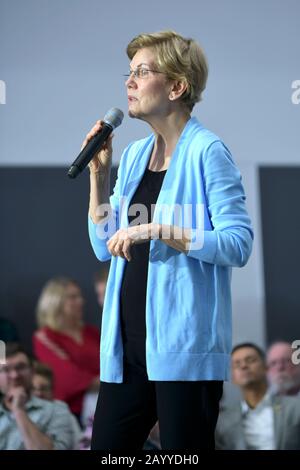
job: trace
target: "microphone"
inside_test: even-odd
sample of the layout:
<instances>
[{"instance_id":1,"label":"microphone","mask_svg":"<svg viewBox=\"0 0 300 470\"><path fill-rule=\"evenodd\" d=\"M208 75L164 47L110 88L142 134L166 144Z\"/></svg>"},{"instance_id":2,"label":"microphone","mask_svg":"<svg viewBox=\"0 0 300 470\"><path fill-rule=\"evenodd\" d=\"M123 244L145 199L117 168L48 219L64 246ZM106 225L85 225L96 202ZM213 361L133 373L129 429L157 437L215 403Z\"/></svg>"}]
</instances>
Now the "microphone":
<instances>
[{"instance_id":1,"label":"microphone","mask_svg":"<svg viewBox=\"0 0 300 470\"><path fill-rule=\"evenodd\" d=\"M117 108L111 108L106 114L103 119L104 123L102 128L87 144L82 150L78 156L72 164L68 171L68 176L73 179L77 177L79 173L81 173L95 155L101 148L113 130L121 124L124 116L123 112Z\"/></svg>"}]
</instances>

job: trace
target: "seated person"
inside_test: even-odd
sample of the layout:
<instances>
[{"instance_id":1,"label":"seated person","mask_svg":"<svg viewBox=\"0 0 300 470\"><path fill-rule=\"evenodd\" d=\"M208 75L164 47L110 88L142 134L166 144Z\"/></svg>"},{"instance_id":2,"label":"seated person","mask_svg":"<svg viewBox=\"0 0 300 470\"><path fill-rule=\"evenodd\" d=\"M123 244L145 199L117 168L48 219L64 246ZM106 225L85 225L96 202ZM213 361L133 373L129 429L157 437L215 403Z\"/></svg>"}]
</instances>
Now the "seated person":
<instances>
[{"instance_id":1,"label":"seated person","mask_svg":"<svg viewBox=\"0 0 300 470\"><path fill-rule=\"evenodd\" d=\"M292 357L295 350L291 348L291 344L283 341L278 341L271 345L267 352L267 356L268 378L271 388L274 393L288 395L295 395L300 394L300 364L293 364Z\"/></svg>"},{"instance_id":2,"label":"seated person","mask_svg":"<svg viewBox=\"0 0 300 470\"><path fill-rule=\"evenodd\" d=\"M33 364L32 387L32 391L33 395L39 398L46 400L52 401L54 400L53 393L53 373L50 367L46 365L36 361L35 360Z\"/></svg>"},{"instance_id":3,"label":"seated person","mask_svg":"<svg viewBox=\"0 0 300 470\"><path fill-rule=\"evenodd\" d=\"M0 450L51 450L55 449L66 450L72 448L72 430L70 418L70 413L67 407L64 403L50 402L37 398L32 395L32 363L27 353L18 346L7 344L6 351L6 364L0 365L0 388L1 392L0 407Z\"/></svg>"},{"instance_id":4,"label":"seated person","mask_svg":"<svg viewBox=\"0 0 300 470\"><path fill-rule=\"evenodd\" d=\"M53 401L53 372L48 366L38 362L34 362L33 368L32 387L32 394L37 397L46 400ZM70 418L73 431L72 433L73 437L72 449L79 449L79 443L82 436L82 432L75 416L70 412ZM61 402L55 401L59 404Z\"/></svg>"},{"instance_id":5,"label":"seated person","mask_svg":"<svg viewBox=\"0 0 300 470\"><path fill-rule=\"evenodd\" d=\"M232 377L235 384L240 387L242 395L242 401L221 410L216 429L216 445L217 449L236 450L300 450L300 402L299 397L273 396L268 389L267 376L267 369L263 351L253 343L244 343L234 347L232 354Z\"/></svg>"},{"instance_id":6,"label":"seated person","mask_svg":"<svg viewBox=\"0 0 300 470\"><path fill-rule=\"evenodd\" d=\"M49 281L44 288L39 299L37 309L37 318L40 329L34 334L33 343L35 355L39 361L49 366L54 374L54 397L67 403L74 414L79 418L82 408L83 397L87 391L97 389L99 385L99 360L100 338L98 328L83 323L83 310L84 300L80 288L76 282L70 279L58 278Z\"/></svg>"}]
</instances>

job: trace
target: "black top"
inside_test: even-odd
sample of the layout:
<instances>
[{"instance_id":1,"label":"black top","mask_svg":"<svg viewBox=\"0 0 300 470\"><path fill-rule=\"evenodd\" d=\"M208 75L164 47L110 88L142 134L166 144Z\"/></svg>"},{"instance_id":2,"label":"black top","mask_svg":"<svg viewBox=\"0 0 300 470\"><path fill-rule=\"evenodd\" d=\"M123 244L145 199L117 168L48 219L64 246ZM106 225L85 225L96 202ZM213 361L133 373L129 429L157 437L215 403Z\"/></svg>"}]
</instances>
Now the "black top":
<instances>
[{"instance_id":1,"label":"black top","mask_svg":"<svg viewBox=\"0 0 300 470\"><path fill-rule=\"evenodd\" d=\"M144 381L148 380L146 369L146 353L145 349L146 329L145 315L147 279L149 255L150 241L131 246L131 261L126 263L121 287L120 304L121 327L122 333L124 357L124 373L123 382L129 382L139 380ZM130 203L128 211L128 219L131 226L151 222L153 213L152 207L156 202L167 170L158 172L152 171L147 168L141 181ZM133 210L133 204L142 204L146 207L147 211L143 218L142 213ZM130 207L135 215L129 215Z\"/></svg>"}]
</instances>

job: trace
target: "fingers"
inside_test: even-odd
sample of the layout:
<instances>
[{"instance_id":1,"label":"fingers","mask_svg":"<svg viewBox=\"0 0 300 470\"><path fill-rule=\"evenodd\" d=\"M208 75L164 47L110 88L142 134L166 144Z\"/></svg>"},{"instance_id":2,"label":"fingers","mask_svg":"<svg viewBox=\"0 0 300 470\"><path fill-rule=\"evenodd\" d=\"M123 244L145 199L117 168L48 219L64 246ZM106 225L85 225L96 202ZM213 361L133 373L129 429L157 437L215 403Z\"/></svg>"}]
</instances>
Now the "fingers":
<instances>
[{"instance_id":1,"label":"fingers","mask_svg":"<svg viewBox=\"0 0 300 470\"><path fill-rule=\"evenodd\" d=\"M110 134L106 141L104 147L103 145L103 149L109 151L107 152L112 153L112 144L113 134Z\"/></svg>"},{"instance_id":2,"label":"fingers","mask_svg":"<svg viewBox=\"0 0 300 470\"><path fill-rule=\"evenodd\" d=\"M132 242L132 240L128 237L124 236L124 233L120 234L118 232L116 237L116 233L107 243L107 246L110 253L114 256L119 256L128 261L131 261L131 256L130 249Z\"/></svg>"},{"instance_id":3,"label":"fingers","mask_svg":"<svg viewBox=\"0 0 300 470\"><path fill-rule=\"evenodd\" d=\"M102 121L97 121L96 124L95 124L87 135L86 137L88 141L92 139L101 129L103 126Z\"/></svg>"},{"instance_id":4,"label":"fingers","mask_svg":"<svg viewBox=\"0 0 300 470\"><path fill-rule=\"evenodd\" d=\"M126 258L125 257L123 253L123 240L118 240L114 245L112 251L113 255L116 256L121 256L122 258Z\"/></svg>"},{"instance_id":5,"label":"fingers","mask_svg":"<svg viewBox=\"0 0 300 470\"><path fill-rule=\"evenodd\" d=\"M86 136L86 137L82 144L81 149L82 150L93 137L102 129L104 122L100 120L99 119L96 123L88 133ZM112 140L114 136L114 135L112 132L107 139L106 143L103 147L103 148L107 148L110 150L112 150Z\"/></svg>"},{"instance_id":6,"label":"fingers","mask_svg":"<svg viewBox=\"0 0 300 470\"><path fill-rule=\"evenodd\" d=\"M89 141L102 129L103 125L103 121L98 120L88 133L87 133L85 141Z\"/></svg>"},{"instance_id":7,"label":"fingers","mask_svg":"<svg viewBox=\"0 0 300 470\"><path fill-rule=\"evenodd\" d=\"M130 240L125 240L123 244L123 251L125 258L129 261L131 261L131 256L130 252L131 242Z\"/></svg>"}]
</instances>

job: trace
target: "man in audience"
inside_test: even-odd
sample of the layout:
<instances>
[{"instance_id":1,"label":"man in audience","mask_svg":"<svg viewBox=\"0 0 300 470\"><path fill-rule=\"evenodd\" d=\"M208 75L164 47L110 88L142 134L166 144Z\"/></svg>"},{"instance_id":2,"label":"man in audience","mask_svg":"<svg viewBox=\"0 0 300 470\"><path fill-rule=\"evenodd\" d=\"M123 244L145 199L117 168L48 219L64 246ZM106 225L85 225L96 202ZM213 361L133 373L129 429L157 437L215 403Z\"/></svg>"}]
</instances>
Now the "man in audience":
<instances>
[{"instance_id":1,"label":"man in audience","mask_svg":"<svg viewBox=\"0 0 300 470\"><path fill-rule=\"evenodd\" d=\"M221 410L216 431L216 445L218 449L240 450L244 449L255 450L265 450L300 449L300 401L298 397L273 396L268 390L267 375L267 370L263 351L253 343L243 343L235 347L232 352L232 375L233 381L240 389L243 397L242 401L225 409Z\"/></svg>"},{"instance_id":2,"label":"man in audience","mask_svg":"<svg viewBox=\"0 0 300 470\"><path fill-rule=\"evenodd\" d=\"M46 450L59 449L63 450L72 448L72 431L70 421L70 413L66 405L61 402L51 402L40 399L32 395L32 363L26 352L16 345L11 345L7 344L6 351L6 363L0 365L0 389L1 393L0 404L0 450Z\"/></svg>"},{"instance_id":3,"label":"man in audience","mask_svg":"<svg viewBox=\"0 0 300 470\"><path fill-rule=\"evenodd\" d=\"M288 342L278 341L271 345L267 352L267 356L268 378L271 388L274 393L286 395L297 395L300 391L300 365L293 363L293 354L295 351Z\"/></svg>"}]
</instances>

